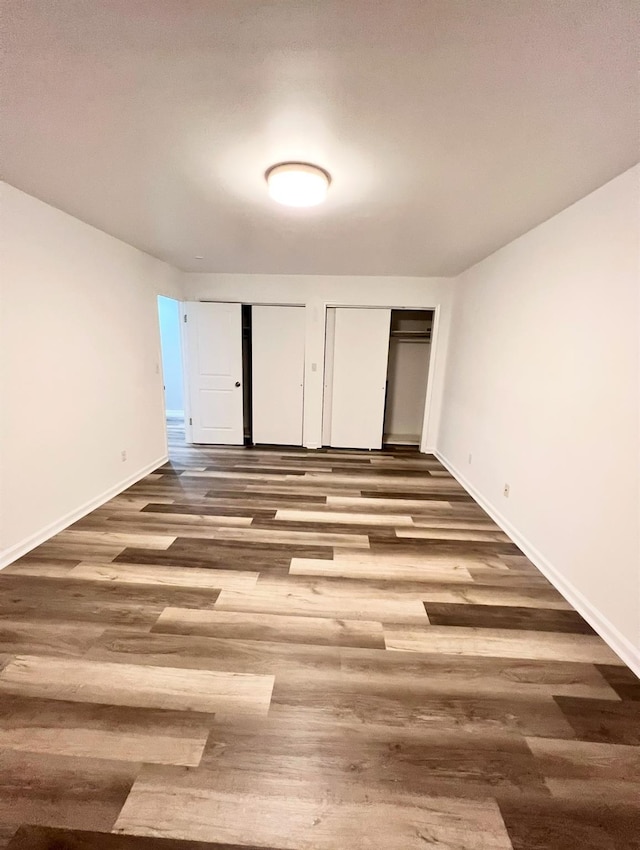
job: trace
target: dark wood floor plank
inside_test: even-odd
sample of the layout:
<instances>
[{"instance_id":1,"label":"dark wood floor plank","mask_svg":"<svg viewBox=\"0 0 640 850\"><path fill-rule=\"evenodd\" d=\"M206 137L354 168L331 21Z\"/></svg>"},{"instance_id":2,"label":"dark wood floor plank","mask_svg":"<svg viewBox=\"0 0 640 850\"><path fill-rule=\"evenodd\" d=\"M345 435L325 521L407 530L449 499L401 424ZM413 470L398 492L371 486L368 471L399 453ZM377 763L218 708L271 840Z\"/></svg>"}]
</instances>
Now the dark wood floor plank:
<instances>
[{"instance_id":1,"label":"dark wood floor plank","mask_svg":"<svg viewBox=\"0 0 640 850\"><path fill-rule=\"evenodd\" d=\"M333 551L331 547L323 546L271 545L260 543L233 541L215 542L195 540L184 540L179 538L166 552L127 548L116 558L114 562L137 563L156 563L184 567L236 569L244 571L264 570L268 572L272 570L280 571L288 569L291 558L295 557L332 558Z\"/></svg>"},{"instance_id":2,"label":"dark wood floor plank","mask_svg":"<svg viewBox=\"0 0 640 850\"><path fill-rule=\"evenodd\" d=\"M159 583L155 585L130 583L93 581L84 579L75 579L68 576L58 578L6 575L0 574L0 592L3 602L0 611L11 614L12 606L20 606L24 601L30 604L35 602L44 607L51 603L73 601L92 604L97 607L109 602L143 606L164 607L173 603L181 604L185 607L213 607L219 593L216 589L201 588L193 589L186 587Z\"/></svg>"},{"instance_id":3,"label":"dark wood floor plank","mask_svg":"<svg viewBox=\"0 0 640 850\"><path fill-rule=\"evenodd\" d=\"M640 701L640 680L629 668L615 665L598 665L598 669L601 674L616 692L622 700Z\"/></svg>"},{"instance_id":4,"label":"dark wood floor plank","mask_svg":"<svg viewBox=\"0 0 640 850\"><path fill-rule=\"evenodd\" d=\"M513 850L593 850L640 850L640 809L632 804L616 805L596 803L592 800L564 800L537 796L523 795L521 799L512 798L508 800L498 797L500 810L513 845Z\"/></svg>"},{"instance_id":5,"label":"dark wood floor plank","mask_svg":"<svg viewBox=\"0 0 640 850\"><path fill-rule=\"evenodd\" d=\"M193 504L171 504L149 503L141 510L145 513L179 515L203 515L245 517L275 518L276 509L265 509L254 506L253 508L218 504L214 505L209 505L205 503Z\"/></svg>"},{"instance_id":6,"label":"dark wood floor plank","mask_svg":"<svg viewBox=\"0 0 640 850\"><path fill-rule=\"evenodd\" d=\"M8 850L277 850L273 848L244 845L237 845L160 838L87 831L58 829L29 826L21 826L8 846Z\"/></svg>"},{"instance_id":7,"label":"dark wood floor plank","mask_svg":"<svg viewBox=\"0 0 640 850\"><path fill-rule=\"evenodd\" d=\"M0 850L6 850L19 827L17 824L13 824L6 822L8 823L0 823Z\"/></svg>"},{"instance_id":8,"label":"dark wood floor plank","mask_svg":"<svg viewBox=\"0 0 640 850\"><path fill-rule=\"evenodd\" d=\"M493 628L583 634L596 634L589 624L575 611L510 606L434 603L428 602L425 605L431 623L435 625L466 626L481 628Z\"/></svg>"},{"instance_id":9,"label":"dark wood floor plank","mask_svg":"<svg viewBox=\"0 0 640 850\"><path fill-rule=\"evenodd\" d=\"M615 702L560 696L556 696L556 702L571 725L578 739L586 741L640 746L640 702L634 701Z\"/></svg>"},{"instance_id":10,"label":"dark wood floor plank","mask_svg":"<svg viewBox=\"0 0 640 850\"><path fill-rule=\"evenodd\" d=\"M141 765L136 763L23 752L6 749L0 751L0 821L35 824L80 829L111 830L126 799Z\"/></svg>"}]
</instances>

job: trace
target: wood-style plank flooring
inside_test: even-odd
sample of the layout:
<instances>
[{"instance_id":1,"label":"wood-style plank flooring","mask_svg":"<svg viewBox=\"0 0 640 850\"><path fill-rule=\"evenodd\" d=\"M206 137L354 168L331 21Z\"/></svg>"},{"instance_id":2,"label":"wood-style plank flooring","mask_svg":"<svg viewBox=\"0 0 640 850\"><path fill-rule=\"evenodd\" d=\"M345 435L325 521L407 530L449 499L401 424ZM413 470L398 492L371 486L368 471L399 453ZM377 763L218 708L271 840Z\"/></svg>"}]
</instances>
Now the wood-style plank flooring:
<instances>
[{"instance_id":1,"label":"wood-style plank flooring","mask_svg":"<svg viewBox=\"0 0 640 850\"><path fill-rule=\"evenodd\" d=\"M640 682L433 457L405 451L353 452L186 447L180 427L171 429L171 462L0 573L0 846L16 850L389 850L638 850L640 846Z\"/></svg>"}]
</instances>

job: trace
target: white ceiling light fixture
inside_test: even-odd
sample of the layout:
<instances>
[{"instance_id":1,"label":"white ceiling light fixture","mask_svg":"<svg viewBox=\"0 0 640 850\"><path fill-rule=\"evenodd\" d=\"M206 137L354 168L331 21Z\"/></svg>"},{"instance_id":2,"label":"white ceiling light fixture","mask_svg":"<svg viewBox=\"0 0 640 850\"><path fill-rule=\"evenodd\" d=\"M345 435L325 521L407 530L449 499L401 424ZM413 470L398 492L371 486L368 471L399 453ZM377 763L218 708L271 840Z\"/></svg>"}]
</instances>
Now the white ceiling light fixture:
<instances>
[{"instance_id":1,"label":"white ceiling light fixture","mask_svg":"<svg viewBox=\"0 0 640 850\"><path fill-rule=\"evenodd\" d=\"M308 207L318 205L325 200L331 180L330 174L322 168L308 163L296 162L287 162L277 164L269 168L265 174L269 194L271 198L277 202L288 206L299 207Z\"/></svg>"}]
</instances>

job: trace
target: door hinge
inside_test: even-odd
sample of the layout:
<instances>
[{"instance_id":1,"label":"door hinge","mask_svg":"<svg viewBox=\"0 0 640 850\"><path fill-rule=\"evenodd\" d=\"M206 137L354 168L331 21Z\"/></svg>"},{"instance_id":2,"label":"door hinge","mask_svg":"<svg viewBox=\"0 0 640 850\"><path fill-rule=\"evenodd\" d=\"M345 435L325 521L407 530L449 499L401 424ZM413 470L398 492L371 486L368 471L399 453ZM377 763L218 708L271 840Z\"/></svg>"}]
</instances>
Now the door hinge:
<instances>
[{"instance_id":1,"label":"door hinge","mask_svg":"<svg viewBox=\"0 0 640 850\"><path fill-rule=\"evenodd\" d=\"M189 418L189 423L190 425L194 424L192 422L192 418Z\"/></svg>"},{"instance_id":2,"label":"door hinge","mask_svg":"<svg viewBox=\"0 0 640 850\"><path fill-rule=\"evenodd\" d=\"M185 312L184 317L184 323L187 323L187 315Z\"/></svg>"}]
</instances>

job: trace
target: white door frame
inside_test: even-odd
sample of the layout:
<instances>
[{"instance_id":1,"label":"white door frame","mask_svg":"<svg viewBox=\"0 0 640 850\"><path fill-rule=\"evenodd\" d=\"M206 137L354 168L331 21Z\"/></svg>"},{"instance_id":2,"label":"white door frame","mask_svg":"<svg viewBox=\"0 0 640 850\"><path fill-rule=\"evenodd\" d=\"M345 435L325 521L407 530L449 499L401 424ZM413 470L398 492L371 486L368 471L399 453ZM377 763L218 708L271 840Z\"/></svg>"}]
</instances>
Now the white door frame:
<instances>
[{"instance_id":1,"label":"white door frame","mask_svg":"<svg viewBox=\"0 0 640 850\"><path fill-rule=\"evenodd\" d=\"M242 373L241 304L237 302L197 301L185 301L183 305L181 320L183 346L187 354L185 361L186 388L189 394L188 415L188 433L185 427L185 436L189 442L206 445L231 445L240 446L244 444L244 434L242 426L243 412L243 400L235 390L242 385ZM215 370L220 369L226 355L230 354L232 363L230 372L207 374L205 381L207 393L221 394L222 403L231 418L231 424L217 424L213 426L202 426L202 394L203 340L224 339L223 347L214 355L213 366ZM220 402L216 400L214 406L216 418L220 407ZM210 321L216 330L214 337L210 336ZM206 336L200 336L201 330L206 331ZM203 329L199 326L204 319ZM238 336L234 333L237 325Z\"/></svg>"},{"instance_id":2,"label":"white door frame","mask_svg":"<svg viewBox=\"0 0 640 850\"><path fill-rule=\"evenodd\" d=\"M327 320L327 308L379 309L401 310L416 311L426 311L433 312L433 319L430 349L429 364L426 381L425 405L420 440L419 451L424 454L434 450L426 446L426 438L431 414L433 390L433 370L436 360L440 321L440 305L428 306L396 306L388 304L360 304L333 302L323 302L323 324L325 344L326 346ZM322 368L323 401L322 408L324 418L324 407L326 394L324 386L325 376L325 359L323 359Z\"/></svg>"}]
</instances>

